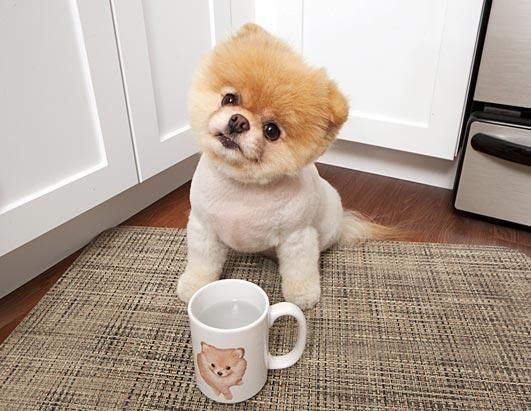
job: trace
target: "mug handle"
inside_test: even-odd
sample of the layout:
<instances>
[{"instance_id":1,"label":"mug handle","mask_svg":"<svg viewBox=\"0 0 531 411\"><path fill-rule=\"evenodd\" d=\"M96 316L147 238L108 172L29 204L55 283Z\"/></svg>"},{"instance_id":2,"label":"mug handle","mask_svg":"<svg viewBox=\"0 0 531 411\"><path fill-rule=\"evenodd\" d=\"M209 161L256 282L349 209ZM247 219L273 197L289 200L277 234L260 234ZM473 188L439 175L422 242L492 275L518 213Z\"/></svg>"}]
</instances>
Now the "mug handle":
<instances>
[{"instance_id":1,"label":"mug handle","mask_svg":"<svg viewBox=\"0 0 531 411\"><path fill-rule=\"evenodd\" d=\"M281 302L271 306L269 310L269 327L271 327L277 318L287 315L292 316L297 320L298 326L298 334L296 343L292 351L284 355L275 356L268 353L268 369L280 369L290 367L298 361L302 355L305 347L307 329L305 316L299 307L294 304L286 302Z\"/></svg>"}]
</instances>

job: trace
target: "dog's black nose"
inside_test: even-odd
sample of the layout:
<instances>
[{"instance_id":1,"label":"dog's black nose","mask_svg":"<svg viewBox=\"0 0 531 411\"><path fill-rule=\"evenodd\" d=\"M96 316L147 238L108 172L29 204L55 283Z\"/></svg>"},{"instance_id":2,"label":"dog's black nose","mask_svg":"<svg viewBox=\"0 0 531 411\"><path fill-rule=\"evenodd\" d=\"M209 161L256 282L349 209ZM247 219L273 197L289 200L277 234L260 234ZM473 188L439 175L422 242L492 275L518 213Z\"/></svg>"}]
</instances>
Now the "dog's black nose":
<instances>
[{"instance_id":1,"label":"dog's black nose","mask_svg":"<svg viewBox=\"0 0 531 411\"><path fill-rule=\"evenodd\" d=\"M242 115L240 114L233 114L228 122L228 126L231 133L235 133L239 134L245 131L248 131L250 127L248 120Z\"/></svg>"},{"instance_id":2,"label":"dog's black nose","mask_svg":"<svg viewBox=\"0 0 531 411\"><path fill-rule=\"evenodd\" d=\"M222 373L223 372L219 371L216 373L220 376L222 376Z\"/></svg>"}]
</instances>

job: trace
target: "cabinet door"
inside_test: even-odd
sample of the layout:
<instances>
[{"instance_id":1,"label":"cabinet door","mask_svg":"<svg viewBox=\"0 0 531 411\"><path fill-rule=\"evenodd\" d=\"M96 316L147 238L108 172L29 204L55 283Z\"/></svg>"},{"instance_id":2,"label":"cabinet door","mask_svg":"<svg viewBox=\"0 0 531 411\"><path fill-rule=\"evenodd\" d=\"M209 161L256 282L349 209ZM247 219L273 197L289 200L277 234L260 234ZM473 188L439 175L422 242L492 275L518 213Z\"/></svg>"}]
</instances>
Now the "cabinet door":
<instances>
[{"instance_id":1,"label":"cabinet door","mask_svg":"<svg viewBox=\"0 0 531 411\"><path fill-rule=\"evenodd\" d=\"M304 1L302 47L304 55L311 63L326 67L348 96L351 104L349 120L341 132L340 138L363 143L447 159L454 159L462 121L482 8L484 0L404 0L380 1L358 0Z\"/></svg>"},{"instance_id":2,"label":"cabinet door","mask_svg":"<svg viewBox=\"0 0 531 411\"><path fill-rule=\"evenodd\" d=\"M386 1L352 0L257 0L250 2L243 0L232 0L232 22L238 24L253 19L270 31L284 38L312 64L325 67L349 98L351 107L349 119L338 138L394 149L448 159L454 159L461 127L484 0L392 0Z\"/></svg>"},{"instance_id":3,"label":"cabinet door","mask_svg":"<svg viewBox=\"0 0 531 411\"><path fill-rule=\"evenodd\" d=\"M136 173L113 29L111 10L108 2L88 0L56 0L52 1L29 0L21 2L0 1L0 48L2 55L0 68L0 256L48 231L115 195L138 182Z\"/></svg>"},{"instance_id":4,"label":"cabinet door","mask_svg":"<svg viewBox=\"0 0 531 411\"><path fill-rule=\"evenodd\" d=\"M230 0L203 0L185 1L163 0L112 0L115 21L131 127L140 179L145 180L195 153L198 149L187 120L186 97L191 78L201 58L216 42L230 32Z\"/></svg>"}]
</instances>

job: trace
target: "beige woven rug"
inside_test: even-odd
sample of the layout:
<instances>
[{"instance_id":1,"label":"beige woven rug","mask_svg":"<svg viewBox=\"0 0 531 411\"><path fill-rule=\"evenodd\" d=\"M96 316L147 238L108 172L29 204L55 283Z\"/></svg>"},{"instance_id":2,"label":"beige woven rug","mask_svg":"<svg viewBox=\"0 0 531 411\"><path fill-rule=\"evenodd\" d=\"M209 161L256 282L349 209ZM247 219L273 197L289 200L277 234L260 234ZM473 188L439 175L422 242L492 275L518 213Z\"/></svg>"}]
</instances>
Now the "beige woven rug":
<instances>
[{"instance_id":1,"label":"beige woven rug","mask_svg":"<svg viewBox=\"0 0 531 411\"><path fill-rule=\"evenodd\" d=\"M0 348L0 409L152 409L345 410L365 409L444 410L522 410L531 408L530 313L531 260L524 255L504 248L386 242L371 242L354 249L334 249L322 255L322 299L319 305L306 313L310 331L307 348L300 362L288 369L270 372L267 386L254 398L239 405L223 407L206 399L195 387L185 306L175 297L177 275L185 266L186 237L182 230L127 227L110 230L96 239ZM227 274L256 282L266 290L273 303L281 300L276 264L258 256L232 255L226 266ZM270 342L276 354L291 347L293 324L284 319L275 326Z\"/></svg>"}]
</instances>

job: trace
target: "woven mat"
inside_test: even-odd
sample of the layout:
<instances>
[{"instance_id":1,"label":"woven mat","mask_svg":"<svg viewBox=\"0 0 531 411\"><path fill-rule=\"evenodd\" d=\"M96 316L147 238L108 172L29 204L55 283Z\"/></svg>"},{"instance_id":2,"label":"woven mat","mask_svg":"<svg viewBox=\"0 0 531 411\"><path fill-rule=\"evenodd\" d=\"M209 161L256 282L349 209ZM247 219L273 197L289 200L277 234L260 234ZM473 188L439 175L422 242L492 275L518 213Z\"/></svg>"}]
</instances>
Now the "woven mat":
<instances>
[{"instance_id":1,"label":"woven mat","mask_svg":"<svg viewBox=\"0 0 531 411\"><path fill-rule=\"evenodd\" d=\"M147 409L352 410L356 409L489 410L522 410L531 408L530 353L530 294L531 260L522 254L504 248L388 242L370 242L353 249L334 249L322 255L322 300L316 308L306 312L310 332L307 347L302 359L290 369L271 371L265 388L251 401L226 407L209 401L195 388L188 324L184 306L175 295L177 276L185 266L186 242L183 230L124 227L106 232L98 237L0 348L0 409ZM274 303L281 300L276 263L262 257L231 254L225 271L233 277L250 279L264 288ZM270 340L275 354L290 350L295 332L292 322L285 318L274 326Z\"/></svg>"}]
</instances>

